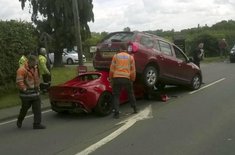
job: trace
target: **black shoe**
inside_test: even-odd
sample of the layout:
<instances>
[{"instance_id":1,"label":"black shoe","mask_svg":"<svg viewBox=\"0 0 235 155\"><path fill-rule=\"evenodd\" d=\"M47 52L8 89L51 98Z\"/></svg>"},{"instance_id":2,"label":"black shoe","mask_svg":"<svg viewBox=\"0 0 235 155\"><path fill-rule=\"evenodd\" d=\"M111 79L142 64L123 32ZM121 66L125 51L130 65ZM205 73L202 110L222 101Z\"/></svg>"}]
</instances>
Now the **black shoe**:
<instances>
[{"instance_id":1,"label":"black shoe","mask_svg":"<svg viewBox=\"0 0 235 155\"><path fill-rule=\"evenodd\" d=\"M17 120L17 123L16 124L18 128L21 128L22 126L22 121Z\"/></svg>"},{"instance_id":2,"label":"black shoe","mask_svg":"<svg viewBox=\"0 0 235 155\"><path fill-rule=\"evenodd\" d=\"M119 117L119 112L115 112L113 116L113 118L118 119Z\"/></svg>"},{"instance_id":3,"label":"black shoe","mask_svg":"<svg viewBox=\"0 0 235 155\"><path fill-rule=\"evenodd\" d=\"M40 124L38 125L33 125L33 129L46 129L46 127L44 125Z\"/></svg>"},{"instance_id":4,"label":"black shoe","mask_svg":"<svg viewBox=\"0 0 235 155\"><path fill-rule=\"evenodd\" d=\"M133 108L134 112L133 111L134 114L138 113L138 111L136 107Z\"/></svg>"}]
</instances>

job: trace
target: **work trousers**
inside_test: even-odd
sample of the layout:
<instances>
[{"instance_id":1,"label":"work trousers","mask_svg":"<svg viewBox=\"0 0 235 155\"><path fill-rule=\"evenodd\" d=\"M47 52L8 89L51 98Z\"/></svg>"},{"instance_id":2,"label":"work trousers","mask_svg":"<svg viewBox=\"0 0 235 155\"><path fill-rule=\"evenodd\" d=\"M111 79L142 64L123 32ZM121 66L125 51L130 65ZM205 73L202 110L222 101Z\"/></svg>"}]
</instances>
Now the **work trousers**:
<instances>
[{"instance_id":1,"label":"work trousers","mask_svg":"<svg viewBox=\"0 0 235 155\"><path fill-rule=\"evenodd\" d=\"M43 74L42 77L43 82L41 83L40 84L40 89L43 91L47 91L49 88L51 84L51 75L47 74Z\"/></svg>"},{"instance_id":2,"label":"work trousers","mask_svg":"<svg viewBox=\"0 0 235 155\"><path fill-rule=\"evenodd\" d=\"M32 110L34 115L34 125L39 125L41 122L41 101L40 96L35 96L37 97L20 97L22 102L22 104L18 118L18 121L22 122L24 119L27 113L28 109L32 106Z\"/></svg>"},{"instance_id":3,"label":"work trousers","mask_svg":"<svg viewBox=\"0 0 235 155\"><path fill-rule=\"evenodd\" d=\"M123 88L127 91L129 99L129 101L131 105L132 108L136 107L136 101L133 90L133 82L130 80L126 78L113 78L112 81L113 96L113 100L114 108L115 112L119 112L119 108L120 100L119 102L120 92L121 92Z\"/></svg>"}]
</instances>

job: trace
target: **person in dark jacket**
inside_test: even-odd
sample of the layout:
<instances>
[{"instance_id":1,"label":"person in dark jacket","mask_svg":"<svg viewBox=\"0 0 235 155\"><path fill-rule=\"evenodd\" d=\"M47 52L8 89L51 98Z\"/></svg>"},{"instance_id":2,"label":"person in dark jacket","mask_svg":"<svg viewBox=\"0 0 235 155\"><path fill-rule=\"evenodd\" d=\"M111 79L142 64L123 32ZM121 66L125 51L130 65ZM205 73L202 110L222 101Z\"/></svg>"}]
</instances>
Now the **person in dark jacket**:
<instances>
[{"instance_id":1,"label":"person in dark jacket","mask_svg":"<svg viewBox=\"0 0 235 155\"><path fill-rule=\"evenodd\" d=\"M199 43L196 49L194 50L193 55L193 59L195 64L200 68L200 62L203 58L204 54L203 46L204 48L204 43L200 42L202 43Z\"/></svg>"},{"instance_id":2,"label":"person in dark jacket","mask_svg":"<svg viewBox=\"0 0 235 155\"><path fill-rule=\"evenodd\" d=\"M219 47L220 53L220 57L221 59L224 55L225 58L227 58L227 47L228 45L224 37L220 42L219 40Z\"/></svg>"},{"instance_id":3,"label":"person in dark jacket","mask_svg":"<svg viewBox=\"0 0 235 155\"><path fill-rule=\"evenodd\" d=\"M19 89L19 95L22 102L22 103L19 115L17 121L17 127L20 128L22 127L22 123L27 113L28 109L32 106L32 110L34 115L34 118L33 129L45 129L45 126L41 124L41 102L39 90L39 81L40 81L38 73L37 64L37 57L33 55L32 55L28 57L28 61L24 66L20 67L17 71L16 79L16 83Z\"/></svg>"}]
</instances>

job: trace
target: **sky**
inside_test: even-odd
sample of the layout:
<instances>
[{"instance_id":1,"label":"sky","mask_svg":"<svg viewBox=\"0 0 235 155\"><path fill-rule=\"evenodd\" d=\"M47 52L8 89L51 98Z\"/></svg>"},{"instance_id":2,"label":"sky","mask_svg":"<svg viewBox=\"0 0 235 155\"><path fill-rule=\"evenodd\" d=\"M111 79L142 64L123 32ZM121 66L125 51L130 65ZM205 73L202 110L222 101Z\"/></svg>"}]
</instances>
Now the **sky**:
<instances>
[{"instance_id":1,"label":"sky","mask_svg":"<svg viewBox=\"0 0 235 155\"><path fill-rule=\"evenodd\" d=\"M88 23L92 32L107 32L122 31L126 27L130 27L131 30L145 31L150 30L159 30L161 29L165 31L174 29L175 31L179 31L184 29L193 28L197 27L198 25L203 26L211 26L223 20L235 20L235 0L93 0L94 22L90 22ZM30 21L30 16L28 6L26 3L26 8L22 11L19 0L0 0L0 6L2 6L0 10L0 20L21 20Z\"/></svg>"}]
</instances>

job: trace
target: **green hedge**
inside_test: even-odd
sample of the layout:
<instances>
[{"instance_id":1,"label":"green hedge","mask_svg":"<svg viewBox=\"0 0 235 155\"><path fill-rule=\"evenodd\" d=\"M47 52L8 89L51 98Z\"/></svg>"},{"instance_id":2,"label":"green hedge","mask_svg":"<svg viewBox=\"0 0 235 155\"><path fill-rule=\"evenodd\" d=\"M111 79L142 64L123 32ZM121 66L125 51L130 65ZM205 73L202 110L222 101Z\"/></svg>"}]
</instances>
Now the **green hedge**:
<instances>
[{"instance_id":1,"label":"green hedge","mask_svg":"<svg viewBox=\"0 0 235 155\"><path fill-rule=\"evenodd\" d=\"M29 23L22 21L17 21L11 20L13 21L0 21L0 74L0 96L3 96L2 95L10 90L15 88L15 83L16 71L18 68L18 61L20 57L19 50L22 49L27 50L33 53L36 49L38 41L37 32L33 25Z\"/></svg>"}]
</instances>

